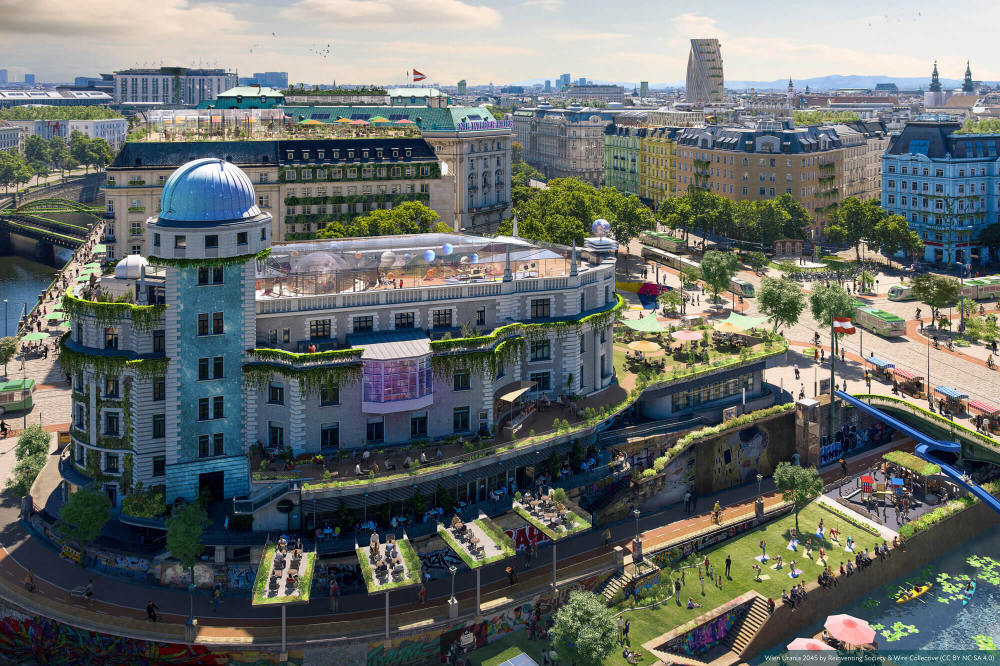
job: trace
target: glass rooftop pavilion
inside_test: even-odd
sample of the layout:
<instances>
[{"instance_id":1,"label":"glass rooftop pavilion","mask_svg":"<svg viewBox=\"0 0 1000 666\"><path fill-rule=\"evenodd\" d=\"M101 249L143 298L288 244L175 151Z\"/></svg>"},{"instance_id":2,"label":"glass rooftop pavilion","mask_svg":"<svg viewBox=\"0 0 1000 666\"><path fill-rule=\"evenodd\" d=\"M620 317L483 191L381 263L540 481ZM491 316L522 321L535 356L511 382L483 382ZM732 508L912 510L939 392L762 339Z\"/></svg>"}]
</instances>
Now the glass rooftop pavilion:
<instances>
[{"instance_id":1,"label":"glass rooftop pavilion","mask_svg":"<svg viewBox=\"0 0 1000 666\"><path fill-rule=\"evenodd\" d=\"M512 279L516 281L570 276L573 250L557 245L544 246L513 237L490 238L443 233L428 234L305 241L273 245L270 257L257 266L256 297L258 301L373 291L441 287L502 281L509 260ZM587 264L582 264L579 271L587 271Z\"/></svg>"}]
</instances>

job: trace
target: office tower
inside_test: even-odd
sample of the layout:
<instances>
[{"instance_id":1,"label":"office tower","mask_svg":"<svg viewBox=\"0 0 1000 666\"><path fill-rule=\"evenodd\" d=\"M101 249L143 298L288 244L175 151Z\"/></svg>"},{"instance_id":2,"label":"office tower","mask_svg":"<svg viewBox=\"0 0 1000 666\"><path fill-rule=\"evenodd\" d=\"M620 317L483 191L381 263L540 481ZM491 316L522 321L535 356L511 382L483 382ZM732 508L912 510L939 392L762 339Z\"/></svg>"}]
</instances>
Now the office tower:
<instances>
[{"instance_id":1,"label":"office tower","mask_svg":"<svg viewBox=\"0 0 1000 666\"><path fill-rule=\"evenodd\" d=\"M686 85L686 94L688 102L697 103L717 103L723 100L724 79L723 74L723 64L719 40L712 38L710 39L692 39L687 70Z\"/></svg>"}]
</instances>

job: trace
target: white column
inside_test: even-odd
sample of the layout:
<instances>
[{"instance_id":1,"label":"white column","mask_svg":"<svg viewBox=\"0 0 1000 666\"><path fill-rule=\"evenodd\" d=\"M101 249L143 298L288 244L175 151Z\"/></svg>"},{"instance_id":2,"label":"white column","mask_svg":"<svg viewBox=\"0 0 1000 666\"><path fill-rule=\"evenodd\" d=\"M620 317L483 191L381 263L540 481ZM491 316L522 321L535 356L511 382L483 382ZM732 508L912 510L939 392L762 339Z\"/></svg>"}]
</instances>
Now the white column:
<instances>
[{"instance_id":1,"label":"white column","mask_svg":"<svg viewBox=\"0 0 1000 666\"><path fill-rule=\"evenodd\" d=\"M295 455L303 452L306 446L305 411L305 397L302 392L298 380L292 378L288 383L290 437L289 442Z\"/></svg>"}]
</instances>

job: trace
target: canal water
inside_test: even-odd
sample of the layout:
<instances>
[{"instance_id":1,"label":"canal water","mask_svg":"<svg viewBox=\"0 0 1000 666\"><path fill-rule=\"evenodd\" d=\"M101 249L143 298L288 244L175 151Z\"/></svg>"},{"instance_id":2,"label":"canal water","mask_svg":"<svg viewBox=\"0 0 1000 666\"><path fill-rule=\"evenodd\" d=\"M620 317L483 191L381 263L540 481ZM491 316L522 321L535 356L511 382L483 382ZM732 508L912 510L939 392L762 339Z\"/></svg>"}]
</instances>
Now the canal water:
<instances>
[{"instance_id":1,"label":"canal water","mask_svg":"<svg viewBox=\"0 0 1000 666\"><path fill-rule=\"evenodd\" d=\"M954 548L910 574L887 583L864 598L838 611L866 620L876 629L876 639L881 650L973 650L996 649L1000 644L1000 529L992 529ZM931 582L932 588L918 599L898 604L895 600L901 587L912 589L913 585ZM821 622L797 634L786 638L781 644L772 647L769 653L782 651L795 637L810 637L823 630ZM976 581L976 590L968 604L963 607L962 596L969 580Z\"/></svg>"},{"instance_id":2,"label":"canal water","mask_svg":"<svg viewBox=\"0 0 1000 666\"><path fill-rule=\"evenodd\" d=\"M14 236L12 242L15 255L0 256L0 335L14 335L17 329L18 320L25 304L29 312L34 306L40 294L53 280L57 271L72 257L72 251L56 247L56 265L49 265L36 262L31 259L34 255L34 242ZM3 299L7 300L5 309Z\"/></svg>"}]
</instances>

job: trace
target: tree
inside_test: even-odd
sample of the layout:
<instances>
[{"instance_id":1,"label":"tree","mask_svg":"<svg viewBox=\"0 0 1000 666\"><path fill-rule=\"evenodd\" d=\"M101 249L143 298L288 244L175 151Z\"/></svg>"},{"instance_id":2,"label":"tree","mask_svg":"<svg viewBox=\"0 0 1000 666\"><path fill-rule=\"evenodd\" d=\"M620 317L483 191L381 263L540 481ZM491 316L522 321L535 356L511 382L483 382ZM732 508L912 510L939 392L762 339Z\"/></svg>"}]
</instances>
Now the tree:
<instances>
[{"instance_id":1,"label":"tree","mask_svg":"<svg viewBox=\"0 0 1000 666\"><path fill-rule=\"evenodd\" d=\"M573 590L570 594L569 600L559 608L555 615L552 633L555 640L572 650L575 656L584 663L595 664L603 663L604 659L616 650L616 624L613 614L600 597L590 592L581 590Z\"/></svg>"},{"instance_id":2,"label":"tree","mask_svg":"<svg viewBox=\"0 0 1000 666\"><path fill-rule=\"evenodd\" d=\"M965 324L965 333L971 340L983 340L987 342L992 342L1000 338L1000 327L998 327L997 319L995 315L991 314L986 317L977 316L972 316L966 319Z\"/></svg>"},{"instance_id":3,"label":"tree","mask_svg":"<svg viewBox=\"0 0 1000 666\"><path fill-rule=\"evenodd\" d=\"M193 567L198 557L204 549L204 545L200 543L204 528L208 521L204 510L199 503L190 503L175 508L171 517L166 521L167 529L167 547L170 555L180 562L181 566L190 570L191 583L194 584L194 576Z\"/></svg>"},{"instance_id":4,"label":"tree","mask_svg":"<svg viewBox=\"0 0 1000 666\"><path fill-rule=\"evenodd\" d=\"M44 165L49 164L51 159L51 154L49 148L49 142L37 134L33 134L26 139L24 143L24 149L23 153L27 163Z\"/></svg>"},{"instance_id":5,"label":"tree","mask_svg":"<svg viewBox=\"0 0 1000 666\"><path fill-rule=\"evenodd\" d=\"M799 512L818 497L822 493L823 482L815 467L806 468L786 462L780 462L774 472L773 477L777 488L782 494L782 499L793 504L796 534L800 533L798 520Z\"/></svg>"},{"instance_id":6,"label":"tree","mask_svg":"<svg viewBox=\"0 0 1000 666\"><path fill-rule=\"evenodd\" d=\"M629 243L643 231L654 229L656 222L655 217L651 210L639 200L638 196L621 194L615 187L606 187L599 191L601 195L612 214L609 220L612 235L618 243L620 247L624 247L626 258L625 270L628 271Z\"/></svg>"},{"instance_id":7,"label":"tree","mask_svg":"<svg viewBox=\"0 0 1000 666\"><path fill-rule=\"evenodd\" d=\"M18 495L24 496L28 494L33 483L38 474L47 462L51 435L39 425L35 424L26 428L20 435L15 446L15 457L16 461L12 476L7 479L6 487L12 489Z\"/></svg>"},{"instance_id":8,"label":"tree","mask_svg":"<svg viewBox=\"0 0 1000 666\"><path fill-rule=\"evenodd\" d=\"M812 315L821 326L831 329L833 317L843 317L853 318L856 307L855 300L848 292L838 285L816 287L810 297L810 304ZM836 344L836 335L831 343L832 353L837 353Z\"/></svg>"},{"instance_id":9,"label":"tree","mask_svg":"<svg viewBox=\"0 0 1000 666\"><path fill-rule=\"evenodd\" d=\"M10 360L12 360L17 352L19 344L17 338L13 336L8 336L6 337L0 338L0 361L4 366L4 375L7 376L7 365Z\"/></svg>"},{"instance_id":10,"label":"tree","mask_svg":"<svg viewBox=\"0 0 1000 666\"><path fill-rule=\"evenodd\" d=\"M548 188L536 193L515 207L514 212L518 222L518 235L524 238L567 245L576 244L581 245L593 222L600 218L607 219L611 225L615 224L614 216L600 192L594 187L579 180L570 178L557 178L548 182ZM499 234L512 234L512 220L505 220L500 224Z\"/></svg>"},{"instance_id":11,"label":"tree","mask_svg":"<svg viewBox=\"0 0 1000 666\"><path fill-rule=\"evenodd\" d=\"M772 247L775 241L785 236L785 231L791 219L791 215L775 200L754 201L754 207L757 220L757 233L764 247Z\"/></svg>"},{"instance_id":12,"label":"tree","mask_svg":"<svg viewBox=\"0 0 1000 666\"><path fill-rule=\"evenodd\" d=\"M790 194L785 193L773 200L778 207L787 215L784 226L783 233L783 237L791 239L806 239L806 229L810 225L811 221L809 214L805 207Z\"/></svg>"},{"instance_id":13,"label":"tree","mask_svg":"<svg viewBox=\"0 0 1000 666\"><path fill-rule=\"evenodd\" d=\"M756 272L762 271L768 265L768 258L763 252L757 251L753 251L744 255L744 261L750 268Z\"/></svg>"},{"instance_id":14,"label":"tree","mask_svg":"<svg viewBox=\"0 0 1000 666\"><path fill-rule=\"evenodd\" d=\"M727 289L732 279L739 270L739 263L735 254L721 252L713 250L705 253L701 262L701 271L703 279L713 289L713 299L717 301L719 291Z\"/></svg>"},{"instance_id":15,"label":"tree","mask_svg":"<svg viewBox=\"0 0 1000 666\"><path fill-rule=\"evenodd\" d=\"M874 241L876 237L876 227L887 214L884 210L880 208L878 200L862 201L854 197L848 197L842 201L833 220L827 225L826 230L827 238L836 243L841 243L851 246L855 249L857 261L860 261L860 244L864 241Z\"/></svg>"},{"instance_id":16,"label":"tree","mask_svg":"<svg viewBox=\"0 0 1000 666\"><path fill-rule=\"evenodd\" d=\"M50 162L54 167L59 168L61 172L65 170L71 158L70 153L65 141L61 136L54 135L49 143L49 156Z\"/></svg>"},{"instance_id":17,"label":"tree","mask_svg":"<svg viewBox=\"0 0 1000 666\"><path fill-rule=\"evenodd\" d=\"M757 296L758 308L761 313L770 317L773 323L773 329L776 333L780 325L784 325L790 327L795 325L806 306L806 299L799 285L790 280L765 277L762 281Z\"/></svg>"},{"instance_id":18,"label":"tree","mask_svg":"<svg viewBox=\"0 0 1000 666\"><path fill-rule=\"evenodd\" d=\"M523 161L523 145L517 141L513 141L511 145L511 159L512 165Z\"/></svg>"},{"instance_id":19,"label":"tree","mask_svg":"<svg viewBox=\"0 0 1000 666\"><path fill-rule=\"evenodd\" d=\"M978 238L978 242L987 247L994 256L1000 247L1000 223L993 223L983 228L980 233Z\"/></svg>"},{"instance_id":20,"label":"tree","mask_svg":"<svg viewBox=\"0 0 1000 666\"><path fill-rule=\"evenodd\" d=\"M876 226L874 236L873 243L882 254L890 258L899 253L903 253L909 256L914 256L923 250L924 244L917 233L911 230L905 217L897 215L891 215L883 218Z\"/></svg>"},{"instance_id":21,"label":"tree","mask_svg":"<svg viewBox=\"0 0 1000 666\"><path fill-rule=\"evenodd\" d=\"M316 233L318 238L362 237L426 233L432 231L453 231L449 226L440 227L439 217L436 212L420 202L408 201L395 206L391 209L377 209L365 216L356 218L345 224L335 220Z\"/></svg>"},{"instance_id":22,"label":"tree","mask_svg":"<svg viewBox=\"0 0 1000 666\"><path fill-rule=\"evenodd\" d=\"M92 543L101 533L104 526L110 518L111 501L106 494L86 489L81 489L71 495L69 499L62 507L59 512L59 519L56 524L56 530L68 538L84 544Z\"/></svg>"},{"instance_id":23,"label":"tree","mask_svg":"<svg viewBox=\"0 0 1000 666\"><path fill-rule=\"evenodd\" d=\"M683 298L680 292L672 289L668 291L663 291L659 296L659 302L671 312L677 312L675 311L683 305Z\"/></svg>"},{"instance_id":24,"label":"tree","mask_svg":"<svg viewBox=\"0 0 1000 666\"><path fill-rule=\"evenodd\" d=\"M928 274L917 274L911 280L911 288L916 299L928 305L932 311L932 319L937 321L939 310L952 307L959 301L961 287L960 282L956 279L943 276Z\"/></svg>"},{"instance_id":25,"label":"tree","mask_svg":"<svg viewBox=\"0 0 1000 666\"><path fill-rule=\"evenodd\" d=\"M97 137L89 141L87 151L88 159L88 163L94 166L96 170L101 170L114 159L110 146L105 139Z\"/></svg>"},{"instance_id":26,"label":"tree","mask_svg":"<svg viewBox=\"0 0 1000 666\"><path fill-rule=\"evenodd\" d=\"M72 130L70 138L69 147L72 159L78 163L86 166L89 173L91 154L89 148L89 140L87 136L78 130Z\"/></svg>"}]
</instances>

